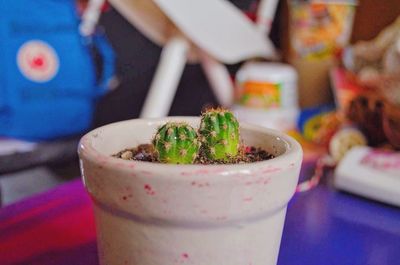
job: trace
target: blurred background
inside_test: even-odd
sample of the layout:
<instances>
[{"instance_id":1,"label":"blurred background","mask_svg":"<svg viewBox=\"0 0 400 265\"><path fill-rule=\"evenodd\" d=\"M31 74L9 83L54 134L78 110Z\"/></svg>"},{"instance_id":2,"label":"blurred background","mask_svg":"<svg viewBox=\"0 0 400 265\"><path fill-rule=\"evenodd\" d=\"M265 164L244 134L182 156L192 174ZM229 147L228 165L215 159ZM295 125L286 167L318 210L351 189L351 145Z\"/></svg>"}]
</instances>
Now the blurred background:
<instances>
[{"instance_id":1,"label":"blurred background","mask_svg":"<svg viewBox=\"0 0 400 265\"><path fill-rule=\"evenodd\" d=\"M311 156L319 157L328 154L338 162L350 147L332 143L332 137L356 138L355 142L345 143L349 146L357 144L394 151L400 149L400 84L400 6L397 0L381 0L341 1L335 4L331 1L276 1L276 12L271 11L270 20L260 22L260 1L252 0L229 1L244 14L246 19L259 24L262 35L272 43L263 54L225 64L227 68L217 64L214 73L221 69L229 74L231 91L220 96L217 89L227 83L213 83L212 74L207 73L206 60L201 63L187 63L179 79L167 115L198 116L205 107L223 105L232 109L240 119L287 131L299 139ZM121 15L121 6L112 4L125 1L111 1L93 9L100 17L97 24L96 16L86 12L90 6L87 1L42 1L36 2L27 10L25 1L16 1L9 5L1 3L0 7L6 16L0 19L0 61L3 66L0 75L0 173L1 205L6 205L80 176L76 149L80 137L89 130L109 123L140 117L164 49L152 39L139 23L135 25L135 13ZM86 20L95 24L95 30L78 30L86 13ZM336 134L350 125L358 131L342 136ZM192 35L186 34L191 46L203 48ZM210 51L211 62L219 57ZM157 110L159 106L153 102L151 107Z\"/></svg>"}]
</instances>

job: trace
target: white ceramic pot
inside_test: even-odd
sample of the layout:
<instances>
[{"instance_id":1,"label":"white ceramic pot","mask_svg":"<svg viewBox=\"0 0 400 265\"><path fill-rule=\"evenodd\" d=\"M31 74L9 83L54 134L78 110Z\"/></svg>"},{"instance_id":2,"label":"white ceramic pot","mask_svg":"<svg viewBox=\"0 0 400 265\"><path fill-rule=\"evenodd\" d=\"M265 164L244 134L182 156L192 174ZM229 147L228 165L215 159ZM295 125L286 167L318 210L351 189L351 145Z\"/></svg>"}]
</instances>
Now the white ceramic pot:
<instances>
[{"instance_id":1,"label":"white ceramic pot","mask_svg":"<svg viewBox=\"0 0 400 265\"><path fill-rule=\"evenodd\" d=\"M177 117L170 117L162 119L139 119L120 122L101 127L90 132L81 139L79 153L84 184L93 200L97 230L100 265L165 265L180 264L203 265L271 265L276 264L288 201L294 193L298 179L302 158L301 146L293 139L279 132L260 127L243 124L241 128L241 136L246 144L261 147L274 154L276 158L266 161L247 164L225 165L175 165L121 160L110 156L123 149L143 143L149 143L157 127L169 120L186 121L196 128L199 123L199 118Z\"/></svg>"}]
</instances>

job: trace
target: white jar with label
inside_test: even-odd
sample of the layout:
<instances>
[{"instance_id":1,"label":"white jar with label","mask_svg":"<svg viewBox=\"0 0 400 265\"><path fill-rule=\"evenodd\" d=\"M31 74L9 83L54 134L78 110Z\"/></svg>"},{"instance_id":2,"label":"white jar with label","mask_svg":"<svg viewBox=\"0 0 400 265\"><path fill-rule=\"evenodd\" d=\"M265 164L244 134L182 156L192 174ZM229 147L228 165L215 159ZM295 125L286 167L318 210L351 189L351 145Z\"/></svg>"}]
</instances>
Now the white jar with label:
<instances>
[{"instance_id":1,"label":"white jar with label","mask_svg":"<svg viewBox=\"0 0 400 265\"><path fill-rule=\"evenodd\" d=\"M238 72L236 76L236 100L232 109L239 119L239 120L264 126L280 130L289 130L295 128L296 123L299 110L298 104L297 73L293 67L287 64L278 63L256 62L248 62Z\"/></svg>"}]
</instances>

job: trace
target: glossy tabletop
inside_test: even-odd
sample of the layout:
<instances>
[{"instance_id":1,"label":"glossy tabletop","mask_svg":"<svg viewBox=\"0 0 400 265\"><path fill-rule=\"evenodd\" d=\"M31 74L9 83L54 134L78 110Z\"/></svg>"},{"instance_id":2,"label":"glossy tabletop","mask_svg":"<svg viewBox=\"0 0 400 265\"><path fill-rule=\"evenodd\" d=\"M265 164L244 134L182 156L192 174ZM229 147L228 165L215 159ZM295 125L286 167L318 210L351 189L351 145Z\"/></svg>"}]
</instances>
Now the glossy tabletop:
<instances>
[{"instance_id":1,"label":"glossy tabletop","mask_svg":"<svg viewBox=\"0 0 400 265\"><path fill-rule=\"evenodd\" d=\"M295 195L289 205L278 264L283 265L393 265L400 264L400 209L336 191L330 186L325 184L305 193ZM95 240L95 228L90 201L79 179L50 191L0 209L0 265L16 264L49 265L97 265L97 250Z\"/></svg>"}]
</instances>

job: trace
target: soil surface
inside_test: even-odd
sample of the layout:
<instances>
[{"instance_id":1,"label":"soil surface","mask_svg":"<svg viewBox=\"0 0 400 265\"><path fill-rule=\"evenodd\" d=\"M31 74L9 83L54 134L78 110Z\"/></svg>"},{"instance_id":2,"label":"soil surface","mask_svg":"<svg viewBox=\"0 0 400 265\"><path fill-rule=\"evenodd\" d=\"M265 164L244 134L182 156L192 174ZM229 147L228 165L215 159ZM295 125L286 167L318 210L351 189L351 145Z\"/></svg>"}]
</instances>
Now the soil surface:
<instances>
[{"instance_id":1,"label":"soil surface","mask_svg":"<svg viewBox=\"0 0 400 265\"><path fill-rule=\"evenodd\" d=\"M239 155L237 157L233 157L227 161L217 160L211 160L206 157L204 150L201 149L198 157L193 164L234 164L249 163L266 160L274 158L273 155L260 148L258 148L251 146L241 148ZM143 144L133 148L129 148L121 151L112 156L126 160L142 161L153 162L159 162L155 154L154 150L153 145L149 144Z\"/></svg>"}]
</instances>

